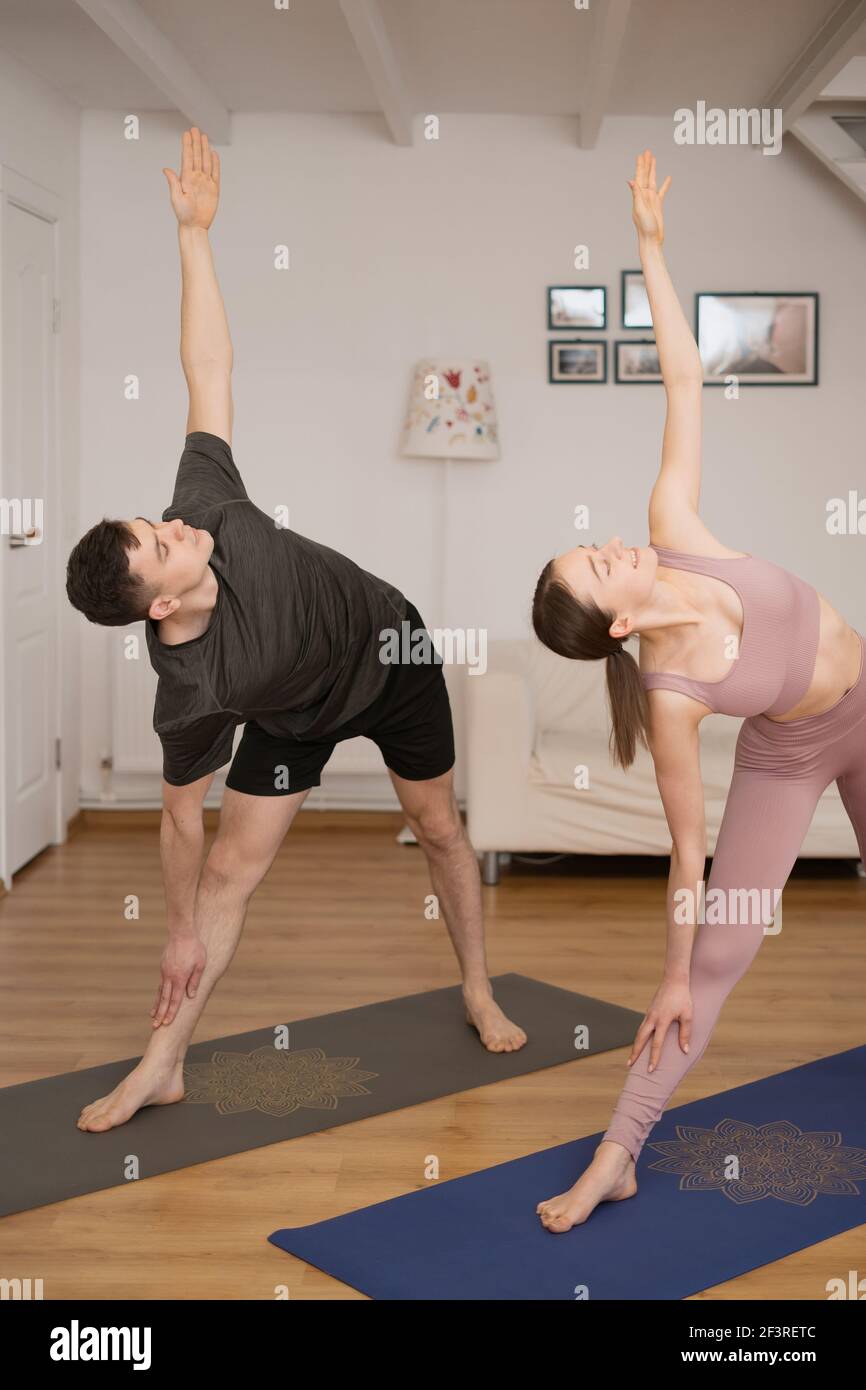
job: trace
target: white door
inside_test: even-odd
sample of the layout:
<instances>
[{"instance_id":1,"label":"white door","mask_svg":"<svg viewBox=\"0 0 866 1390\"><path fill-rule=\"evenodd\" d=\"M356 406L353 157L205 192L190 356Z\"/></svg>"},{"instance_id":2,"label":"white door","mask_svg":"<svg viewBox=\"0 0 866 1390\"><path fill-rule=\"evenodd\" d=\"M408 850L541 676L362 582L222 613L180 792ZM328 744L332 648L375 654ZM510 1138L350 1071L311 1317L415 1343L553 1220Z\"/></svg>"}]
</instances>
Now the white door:
<instances>
[{"instance_id":1,"label":"white door","mask_svg":"<svg viewBox=\"0 0 866 1390\"><path fill-rule=\"evenodd\" d=\"M3 686L2 690L4 859L3 872L6 880L55 838L59 786L57 733L58 715L57 559L61 518L56 514L55 423L55 223L19 205L4 190L2 233L2 441L0 460L0 545L2 552Z\"/></svg>"}]
</instances>

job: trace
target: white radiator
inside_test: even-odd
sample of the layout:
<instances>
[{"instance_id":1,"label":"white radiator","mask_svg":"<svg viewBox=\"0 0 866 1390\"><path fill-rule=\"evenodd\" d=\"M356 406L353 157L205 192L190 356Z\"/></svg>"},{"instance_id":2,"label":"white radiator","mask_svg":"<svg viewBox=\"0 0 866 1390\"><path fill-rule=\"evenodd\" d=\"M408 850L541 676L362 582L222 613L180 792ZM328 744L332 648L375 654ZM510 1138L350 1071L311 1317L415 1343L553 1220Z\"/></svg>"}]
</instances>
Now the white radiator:
<instances>
[{"instance_id":1,"label":"white radiator","mask_svg":"<svg viewBox=\"0 0 866 1390\"><path fill-rule=\"evenodd\" d=\"M152 725L157 678L149 662L144 634L109 629L112 727L112 766L115 773L162 773L161 745ZM362 737L338 742L323 777L333 773L383 773L385 769L380 752L372 742ZM129 647L138 654L131 659L124 654ZM235 733L235 748L242 735L242 726ZM129 643L132 636L138 637L137 647Z\"/></svg>"},{"instance_id":2,"label":"white radiator","mask_svg":"<svg viewBox=\"0 0 866 1390\"><path fill-rule=\"evenodd\" d=\"M115 773L162 773L161 745L152 725L157 679L149 660L143 630L133 633L120 629L109 629L112 737L112 766ZM128 658L124 653L131 648L138 653L133 659Z\"/></svg>"}]
</instances>

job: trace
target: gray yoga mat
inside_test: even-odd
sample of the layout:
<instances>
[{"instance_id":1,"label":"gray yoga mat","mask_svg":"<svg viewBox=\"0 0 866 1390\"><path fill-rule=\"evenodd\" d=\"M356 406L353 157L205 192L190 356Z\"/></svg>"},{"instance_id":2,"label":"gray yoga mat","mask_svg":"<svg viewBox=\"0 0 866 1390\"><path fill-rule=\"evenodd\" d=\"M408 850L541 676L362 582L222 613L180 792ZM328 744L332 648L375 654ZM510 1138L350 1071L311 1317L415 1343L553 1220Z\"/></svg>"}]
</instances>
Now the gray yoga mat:
<instances>
[{"instance_id":1,"label":"gray yoga mat","mask_svg":"<svg viewBox=\"0 0 866 1390\"><path fill-rule=\"evenodd\" d=\"M0 1089L0 1216L81 1195L341 1125L631 1044L642 1014L512 973L493 979L495 996L507 1015L522 1026L530 1039L518 1053L493 1054L484 1049L474 1028L467 1024L459 985L193 1044L185 1065L186 1098L178 1104L145 1108L120 1128L102 1133L83 1133L74 1124L83 1106L110 1092L140 1058L132 1058Z\"/></svg>"}]
</instances>

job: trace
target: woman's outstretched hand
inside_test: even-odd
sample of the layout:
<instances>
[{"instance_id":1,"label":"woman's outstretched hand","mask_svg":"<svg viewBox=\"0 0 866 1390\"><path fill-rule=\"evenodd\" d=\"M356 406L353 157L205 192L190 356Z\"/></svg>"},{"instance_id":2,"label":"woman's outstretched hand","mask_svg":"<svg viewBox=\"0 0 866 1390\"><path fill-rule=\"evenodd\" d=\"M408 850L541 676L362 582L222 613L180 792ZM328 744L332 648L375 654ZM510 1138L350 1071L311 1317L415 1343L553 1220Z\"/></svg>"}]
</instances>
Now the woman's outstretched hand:
<instances>
[{"instance_id":1,"label":"woman's outstretched hand","mask_svg":"<svg viewBox=\"0 0 866 1390\"><path fill-rule=\"evenodd\" d=\"M678 984L662 981L638 1030L627 1065L631 1066L643 1052L648 1042L652 1039L649 1064L649 1071L653 1071L659 1062L663 1045L669 1028L674 1023L678 1024L679 1046L683 1052L688 1052L693 1018L693 1008L690 990L687 984Z\"/></svg>"},{"instance_id":2,"label":"woman's outstretched hand","mask_svg":"<svg viewBox=\"0 0 866 1390\"><path fill-rule=\"evenodd\" d=\"M665 180L660 190L656 187L656 160L649 148L637 157L634 180L627 180L633 196L632 216L640 237L661 245L664 239L663 201L672 181L670 174Z\"/></svg>"},{"instance_id":3,"label":"woman's outstretched hand","mask_svg":"<svg viewBox=\"0 0 866 1390\"><path fill-rule=\"evenodd\" d=\"M217 151L211 149L207 135L194 127L183 133L180 176L169 168L163 170L168 182L172 205L180 226L194 226L207 230L215 216L219 199L220 163Z\"/></svg>"}]
</instances>

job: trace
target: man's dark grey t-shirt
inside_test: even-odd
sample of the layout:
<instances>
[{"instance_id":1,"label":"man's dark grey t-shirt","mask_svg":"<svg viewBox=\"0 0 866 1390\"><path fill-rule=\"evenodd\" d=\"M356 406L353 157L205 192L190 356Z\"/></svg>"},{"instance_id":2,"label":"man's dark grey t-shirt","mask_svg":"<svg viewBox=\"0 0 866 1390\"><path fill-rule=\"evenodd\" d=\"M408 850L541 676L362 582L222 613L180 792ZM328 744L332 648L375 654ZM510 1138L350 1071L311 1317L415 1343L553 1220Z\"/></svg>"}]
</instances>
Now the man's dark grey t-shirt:
<instances>
[{"instance_id":1,"label":"man's dark grey t-shirt","mask_svg":"<svg viewBox=\"0 0 866 1390\"><path fill-rule=\"evenodd\" d=\"M145 620L150 660L159 677L153 723L162 743L164 779L174 785L187 785L230 761L235 727L251 718L273 735L313 737L330 733L371 704L383 688L390 667L379 659L381 629L399 628L408 604L401 592L337 552L278 524L248 498L228 444L213 434L189 433L180 461L172 503L163 514L163 521L178 518L213 535L214 547L209 563L218 580L218 597L207 629L198 637L176 645L162 644L155 621Z\"/></svg>"}]
</instances>

